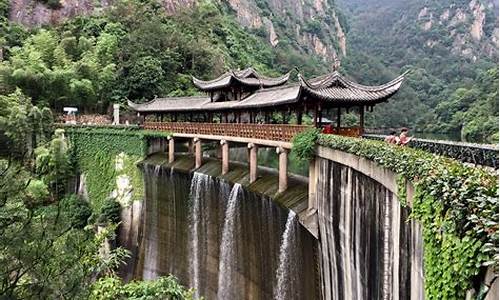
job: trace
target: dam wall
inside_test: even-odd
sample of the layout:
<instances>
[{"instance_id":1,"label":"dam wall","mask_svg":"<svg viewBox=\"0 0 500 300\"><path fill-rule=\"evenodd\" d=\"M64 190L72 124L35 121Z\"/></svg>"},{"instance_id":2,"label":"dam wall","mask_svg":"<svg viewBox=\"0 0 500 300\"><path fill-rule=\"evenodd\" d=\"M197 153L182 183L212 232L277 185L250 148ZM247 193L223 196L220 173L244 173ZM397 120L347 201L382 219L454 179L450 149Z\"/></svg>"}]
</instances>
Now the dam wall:
<instances>
[{"instance_id":1,"label":"dam wall","mask_svg":"<svg viewBox=\"0 0 500 300\"><path fill-rule=\"evenodd\" d=\"M382 168L370 161L342 152L320 147L316 161L316 194L319 236L319 255L321 288L324 299L424 299L423 278L423 245L420 225L409 218L410 209L405 198L401 201L397 198L396 175Z\"/></svg>"}]
</instances>

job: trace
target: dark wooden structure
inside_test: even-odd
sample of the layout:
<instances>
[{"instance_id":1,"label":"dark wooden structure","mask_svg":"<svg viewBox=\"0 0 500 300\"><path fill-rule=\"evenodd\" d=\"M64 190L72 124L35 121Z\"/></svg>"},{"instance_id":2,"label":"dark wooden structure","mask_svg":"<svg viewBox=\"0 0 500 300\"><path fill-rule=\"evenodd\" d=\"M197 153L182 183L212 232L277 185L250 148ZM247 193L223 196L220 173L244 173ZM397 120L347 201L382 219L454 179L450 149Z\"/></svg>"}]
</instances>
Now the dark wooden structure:
<instances>
[{"instance_id":1,"label":"dark wooden structure","mask_svg":"<svg viewBox=\"0 0 500 300\"><path fill-rule=\"evenodd\" d=\"M335 70L331 73L308 80L299 74L299 83L288 84L289 73L277 78L263 76L251 68L240 71L228 71L214 80L204 81L193 77L193 83L200 91L205 92L207 96L156 98L147 103L137 104L129 101L129 106L148 121L165 122L229 123L264 124L276 123L277 118L281 124L289 124L293 116L296 124L301 126L304 114L311 116L315 127L319 127L318 121L324 116L335 116L336 124L331 124L331 133L353 136L360 136L363 132L365 111L371 111L374 105L386 101L398 91L404 79L404 74L385 84L378 86L366 86L353 82ZM341 128L341 116L342 110L347 111L354 109L359 113L359 127ZM159 126L158 123L146 123L152 126ZM276 118L277 114L281 117Z\"/></svg>"}]
</instances>

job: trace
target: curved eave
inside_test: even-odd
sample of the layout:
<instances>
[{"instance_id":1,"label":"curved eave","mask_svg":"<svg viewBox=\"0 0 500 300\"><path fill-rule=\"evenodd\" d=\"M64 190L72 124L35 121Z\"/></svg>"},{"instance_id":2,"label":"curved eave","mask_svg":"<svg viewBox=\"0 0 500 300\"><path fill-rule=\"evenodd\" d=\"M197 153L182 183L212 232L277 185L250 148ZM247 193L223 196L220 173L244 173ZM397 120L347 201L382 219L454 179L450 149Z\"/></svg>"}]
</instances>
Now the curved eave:
<instances>
[{"instance_id":1,"label":"curved eave","mask_svg":"<svg viewBox=\"0 0 500 300\"><path fill-rule=\"evenodd\" d=\"M327 104L337 105L341 106L346 105L372 105L387 101L391 97L398 92L403 81L403 77L398 77L397 80L391 81L389 85L384 85L384 87L380 89L374 89L368 90L355 87L343 87L317 88L312 87L305 82L300 82L304 93L313 98L319 99L323 101Z\"/></svg>"},{"instance_id":2,"label":"curved eave","mask_svg":"<svg viewBox=\"0 0 500 300\"><path fill-rule=\"evenodd\" d=\"M291 72L289 72L282 76L276 78L266 77L259 74L252 70L246 71L239 75L234 72L227 72L215 79L214 80L206 81L201 80L193 76L192 79L195 86L201 90L206 91L211 91L220 89L225 88L231 85L235 81L240 84L252 87L272 87L279 86L285 84L288 80ZM246 77L252 74L254 74L257 78Z\"/></svg>"}]
</instances>

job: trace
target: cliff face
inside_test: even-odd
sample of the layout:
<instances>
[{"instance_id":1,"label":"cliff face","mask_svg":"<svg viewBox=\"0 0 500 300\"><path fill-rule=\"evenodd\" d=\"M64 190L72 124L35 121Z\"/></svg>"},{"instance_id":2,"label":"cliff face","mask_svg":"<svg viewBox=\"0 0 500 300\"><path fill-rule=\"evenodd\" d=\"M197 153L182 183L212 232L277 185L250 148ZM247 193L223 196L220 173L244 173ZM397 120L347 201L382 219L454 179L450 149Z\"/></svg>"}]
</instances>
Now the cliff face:
<instances>
[{"instance_id":1,"label":"cliff face","mask_svg":"<svg viewBox=\"0 0 500 300\"><path fill-rule=\"evenodd\" d=\"M242 26L264 35L271 45L275 47L281 42L291 43L305 53L317 54L330 61L339 55L346 55L347 48L344 28L337 16L337 12L331 0L306 0L302 1L290 0L216 0L220 5L228 8ZM113 4L111 0L60 0L60 7L52 10L38 0L11 0L10 17L11 21L30 26L35 26L45 24L55 24L74 16L95 13ZM183 8L195 5L199 0L160 0L168 13L172 14Z\"/></svg>"}]
</instances>

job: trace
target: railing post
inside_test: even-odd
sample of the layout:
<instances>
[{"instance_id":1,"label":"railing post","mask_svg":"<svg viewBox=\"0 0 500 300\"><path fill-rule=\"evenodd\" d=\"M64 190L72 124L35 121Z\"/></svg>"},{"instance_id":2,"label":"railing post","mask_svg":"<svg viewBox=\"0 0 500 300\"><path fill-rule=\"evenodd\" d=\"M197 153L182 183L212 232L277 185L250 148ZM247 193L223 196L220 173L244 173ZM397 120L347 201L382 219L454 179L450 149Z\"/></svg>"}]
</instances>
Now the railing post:
<instances>
[{"instance_id":1,"label":"railing post","mask_svg":"<svg viewBox=\"0 0 500 300\"><path fill-rule=\"evenodd\" d=\"M250 179L250 183L252 183L256 181L257 180L257 176L258 162L257 160L258 146L252 143L248 143L249 155L249 170L250 176L249 174Z\"/></svg>"},{"instance_id":2,"label":"railing post","mask_svg":"<svg viewBox=\"0 0 500 300\"><path fill-rule=\"evenodd\" d=\"M170 136L167 138L169 142L168 147L168 161L169 163L173 163L175 158L175 145L174 138L171 136Z\"/></svg>"},{"instance_id":3,"label":"railing post","mask_svg":"<svg viewBox=\"0 0 500 300\"><path fill-rule=\"evenodd\" d=\"M279 156L279 176L278 193L282 193L283 192L287 189L288 185L287 169L287 165L288 151L282 147L278 147L277 146L276 151Z\"/></svg>"},{"instance_id":4,"label":"railing post","mask_svg":"<svg viewBox=\"0 0 500 300\"><path fill-rule=\"evenodd\" d=\"M314 211L317 209L316 196L317 181L318 177L317 171L317 165L318 159L314 159L309 162L309 189L308 206L308 210L310 211Z\"/></svg>"},{"instance_id":5,"label":"railing post","mask_svg":"<svg viewBox=\"0 0 500 300\"><path fill-rule=\"evenodd\" d=\"M201 167L202 161L201 141L199 138L198 138L194 138L193 141L195 149L195 168L197 169Z\"/></svg>"},{"instance_id":6,"label":"railing post","mask_svg":"<svg viewBox=\"0 0 500 300\"><path fill-rule=\"evenodd\" d=\"M229 169L229 145L226 140L222 140L220 141L222 153L222 175L224 175L228 173Z\"/></svg>"}]
</instances>

